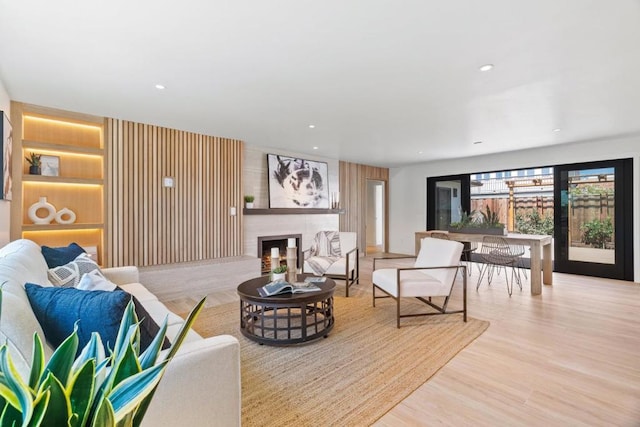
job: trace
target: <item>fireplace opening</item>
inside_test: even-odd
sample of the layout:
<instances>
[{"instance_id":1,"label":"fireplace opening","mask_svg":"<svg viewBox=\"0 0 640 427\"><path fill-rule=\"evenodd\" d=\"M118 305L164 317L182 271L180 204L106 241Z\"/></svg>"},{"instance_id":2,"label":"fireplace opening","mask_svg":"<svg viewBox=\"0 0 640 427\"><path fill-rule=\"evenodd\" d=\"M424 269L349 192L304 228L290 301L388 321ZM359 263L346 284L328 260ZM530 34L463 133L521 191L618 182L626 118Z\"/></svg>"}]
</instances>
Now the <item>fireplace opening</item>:
<instances>
[{"instance_id":1,"label":"fireplace opening","mask_svg":"<svg viewBox=\"0 0 640 427\"><path fill-rule=\"evenodd\" d=\"M286 255L289 238L296 238L297 256L297 269L301 268L302 253L301 242L302 238L301 234L291 234L289 235L267 236L259 236L257 248L258 252L257 256L261 259L261 274L267 274L272 270L271 259L272 248L278 248L280 265L286 265Z\"/></svg>"}]
</instances>

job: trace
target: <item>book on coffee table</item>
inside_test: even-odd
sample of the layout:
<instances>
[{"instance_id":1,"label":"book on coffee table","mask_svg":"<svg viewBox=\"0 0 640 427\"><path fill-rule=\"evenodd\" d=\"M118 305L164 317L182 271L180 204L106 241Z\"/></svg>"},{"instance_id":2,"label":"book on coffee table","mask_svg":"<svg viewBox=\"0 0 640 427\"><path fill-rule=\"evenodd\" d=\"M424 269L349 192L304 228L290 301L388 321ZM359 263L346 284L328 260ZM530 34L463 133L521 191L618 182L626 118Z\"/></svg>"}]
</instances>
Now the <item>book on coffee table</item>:
<instances>
[{"instance_id":1,"label":"book on coffee table","mask_svg":"<svg viewBox=\"0 0 640 427\"><path fill-rule=\"evenodd\" d=\"M308 277L307 277L303 280L307 283L323 283L326 281L326 277L320 276L310 276Z\"/></svg>"},{"instance_id":2,"label":"book on coffee table","mask_svg":"<svg viewBox=\"0 0 640 427\"><path fill-rule=\"evenodd\" d=\"M299 283L291 283L284 281L275 281L269 283L257 289L260 296L264 297L283 294L290 293L301 293L312 292L322 290L319 287L312 284L303 282Z\"/></svg>"}]
</instances>

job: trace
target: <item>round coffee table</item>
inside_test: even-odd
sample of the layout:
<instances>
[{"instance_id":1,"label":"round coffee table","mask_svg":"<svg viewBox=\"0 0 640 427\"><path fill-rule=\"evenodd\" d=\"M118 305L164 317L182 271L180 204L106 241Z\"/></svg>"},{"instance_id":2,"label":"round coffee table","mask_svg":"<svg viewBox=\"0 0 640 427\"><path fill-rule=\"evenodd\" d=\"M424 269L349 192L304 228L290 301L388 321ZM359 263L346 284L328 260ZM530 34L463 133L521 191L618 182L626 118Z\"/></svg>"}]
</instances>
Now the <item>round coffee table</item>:
<instances>
[{"instance_id":1,"label":"round coffee table","mask_svg":"<svg viewBox=\"0 0 640 427\"><path fill-rule=\"evenodd\" d=\"M269 282L269 275L245 281L238 286L237 291L240 298L240 309L241 331L244 336L261 344L276 345L287 345L303 343L322 337L326 337L334 326L333 305L333 295L335 287L335 282L328 278L322 283L314 283L322 290L313 292L293 294L289 293L262 298L256 290ZM309 274L300 274L297 281L302 282Z\"/></svg>"}]
</instances>

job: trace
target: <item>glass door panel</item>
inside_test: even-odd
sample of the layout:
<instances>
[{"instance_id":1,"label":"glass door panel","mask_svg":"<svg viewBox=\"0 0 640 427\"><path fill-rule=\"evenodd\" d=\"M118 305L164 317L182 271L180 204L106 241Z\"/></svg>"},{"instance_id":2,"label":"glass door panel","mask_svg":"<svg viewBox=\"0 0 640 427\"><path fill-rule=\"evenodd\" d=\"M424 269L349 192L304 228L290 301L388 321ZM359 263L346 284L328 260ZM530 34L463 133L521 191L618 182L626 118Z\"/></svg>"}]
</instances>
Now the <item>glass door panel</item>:
<instances>
[{"instance_id":1,"label":"glass door panel","mask_svg":"<svg viewBox=\"0 0 640 427\"><path fill-rule=\"evenodd\" d=\"M460 175L456 176L436 177L427 179L427 229L431 229L446 230L452 222L456 222L460 221L462 212L469 212L470 201L469 194L469 175Z\"/></svg>"},{"instance_id":2,"label":"glass door panel","mask_svg":"<svg viewBox=\"0 0 640 427\"><path fill-rule=\"evenodd\" d=\"M598 169L580 169L567 171L568 185L568 260L573 261L581 261L594 263L615 264L615 241L614 237L615 225L615 167Z\"/></svg>"},{"instance_id":3,"label":"glass door panel","mask_svg":"<svg viewBox=\"0 0 640 427\"><path fill-rule=\"evenodd\" d=\"M633 280L633 249L632 238L633 234L632 209L633 200L632 159L625 159L558 166L555 169L555 200L560 202L560 208L555 210L555 271L628 280Z\"/></svg>"}]
</instances>

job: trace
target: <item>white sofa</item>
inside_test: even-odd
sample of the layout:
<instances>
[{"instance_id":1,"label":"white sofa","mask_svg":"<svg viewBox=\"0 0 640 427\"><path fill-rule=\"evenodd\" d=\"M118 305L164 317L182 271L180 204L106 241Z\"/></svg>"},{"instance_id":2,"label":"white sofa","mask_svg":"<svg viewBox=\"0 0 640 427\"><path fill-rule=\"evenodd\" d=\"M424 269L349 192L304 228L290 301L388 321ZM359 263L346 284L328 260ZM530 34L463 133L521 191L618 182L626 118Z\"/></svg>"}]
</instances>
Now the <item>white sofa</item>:
<instances>
[{"instance_id":1,"label":"white sofa","mask_svg":"<svg viewBox=\"0 0 640 427\"><path fill-rule=\"evenodd\" d=\"M154 397L143 422L143 426L239 426L241 421L240 343L232 336L222 335L204 339L191 330L175 358L171 361ZM0 342L7 342L14 362L19 372L27 379L32 356L33 333L37 332L44 341L44 333L31 309L24 287L26 282L51 286L47 276L48 268L39 246L32 241L22 239L10 243L0 250L0 283L4 283L3 288L0 324ZM177 334L183 319L172 313L139 282L137 267L122 267L102 270L106 277L126 291L136 296L154 320L159 324L169 315L169 326L167 336L170 340ZM46 358L50 357L54 349L44 342Z\"/></svg>"}]
</instances>

